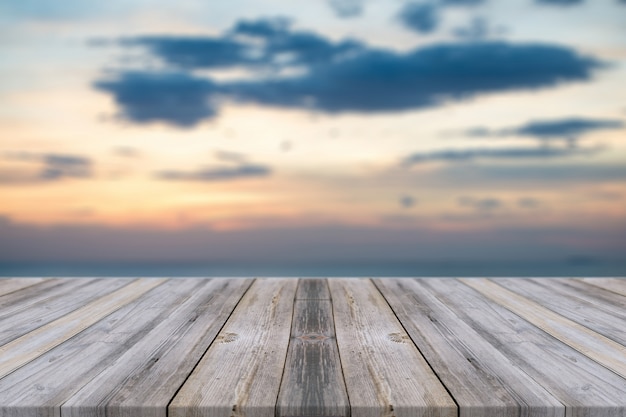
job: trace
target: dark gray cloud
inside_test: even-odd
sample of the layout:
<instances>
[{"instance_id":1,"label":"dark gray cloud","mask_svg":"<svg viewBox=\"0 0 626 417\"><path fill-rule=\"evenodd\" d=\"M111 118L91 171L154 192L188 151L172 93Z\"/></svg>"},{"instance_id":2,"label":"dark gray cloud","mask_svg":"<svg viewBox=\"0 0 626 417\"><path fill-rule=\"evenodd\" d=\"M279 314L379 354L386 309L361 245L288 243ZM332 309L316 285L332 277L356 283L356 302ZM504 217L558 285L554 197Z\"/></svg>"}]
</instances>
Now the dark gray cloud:
<instances>
[{"instance_id":1,"label":"dark gray cloud","mask_svg":"<svg viewBox=\"0 0 626 417\"><path fill-rule=\"evenodd\" d=\"M402 195L399 200L401 207L406 208L412 208L417 202L415 198L413 196L409 195Z\"/></svg>"},{"instance_id":2,"label":"dark gray cloud","mask_svg":"<svg viewBox=\"0 0 626 417\"><path fill-rule=\"evenodd\" d=\"M183 73L124 72L123 72L111 79L98 81L94 85L97 89L110 93L114 96L117 105L121 107L121 117L136 123L147 123L161 121L181 127L190 127L202 120L212 117L217 113L210 102L211 95L219 90L212 81Z\"/></svg>"},{"instance_id":3,"label":"dark gray cloud","mask_svg":"<svg viewBox=\"0 0 626 417\"><path fill-rule=\"evenodd\" d=\"M532 136L540 138L551 138L558 137L577 138L588 133L599 130L616 129L624 127L624 122L620 120L600 119L569 118L567 119L557 120L535 121L531 122L512 131L513 134Z\"/></svg>"},{"instance_id":4,"label":"dark gray cloud","mask_svg":"<svg viewBox=\"0 0 626 417\"><path fill-rule=\"evenodd\" d=\"M186 181L207 181L205 182L232 180L244 178L265 177L271 175L271 169L264 165L246 163L230 167L222 167L202 169L195 171L184 171L178 170L162 171L156 172L156 177L163 180Z\"/></svg>"},{"instance_id":5,"label":"dark gray cloud","mask_svg":"<svg viewBox=\"0 0 626 417\"><path fill-rule=\"evenodd\" d=\"M93 176L92 169L92 160L86 157L82 156L66 154L22 152L5 153L4 159L36 164L37 168L35 173L29 170L11 171L6 171L0 172L0 183L8 184L15 183L44 182L56 181L67 178L88 178Z\"/></svg>"},{"instance_id":6,"label":"dark gray cloud","mask_svg":"<svg viewBox=\"0 0 626 417\"><path fill-rule=\"evenodd\" d=\"M501 160L550 159L560 158L577 155L591 155L599 151L599 148L567 148L545 147L503 147L501 148L481 148L444 150L424 153L416 153L408 156L402 162L402 166L409 167L421 163L441 161L442 162L462 162L483 159Z\"/></svg>"},{"instance_id":7,"label":"dark gray cloud","mask_svg":"<svg viewBox=\"0 0 626 417\"><path fill-rule=\"evenodd\" d=\"M52 154L45 154L40 157L43 163L43 167L40 173L40 178L47 180L55 180L63 178L86 178L91 176L92 174L91 170L92 164L91 160L85 157L72 155Z\"/></svg>"},{"instance_id":8,"label":"dark gray cloud","mask_svg":"<svg viewBox=\"0 0 626 417\"><path fill-rule=\"evenodd\" d=\"M320 63L325 64L362 48L361 44L353 40L334 42L313 32L305 31L294 31L290 29L291 23L289 19L279 17L256 20L241 20L220 37L146 36L121 39L121 46L143 46L153 55L159 58L166 64L179 69L204 69L245 67L253 69L279 69L292 66L313 65Z\"/></svg>"},{"instance_id":9,"label":"dark gray cloud","mask_svg":"<svg viewBox=\"0 0 626 417\"><path fill-rule=\"evenodd\" d=\"M441 19L441 14L445 8L458 6L471 7L483 4L486 0L440 0L438 1L413 1L404 4L397 16L398 20L407 28L419 33L430 33L435 31L439 26ZM477 28L475 23L469 28L459 29L457 36L468 37L477 30L481 30L485 28Z\"/></svg>"},{"instance_id":10,"label":"dark gray cloud","mask_svg":"<svg viewBox=\"0 0 626 417\"><path fill-rule=\"evenodd\" d=\"M165 63L182 68L229 68L234 66L249 65L257 62L252 56L255 48L229 38L183 37L151 36L123 39L120 44L126 46L143 46L152 54L162 59Z\"/></svg>"},{"instance_id":11,"label":"dark gray cloud","mask_svg":"<svg viewBox=\"0 0 626 417\"><path fill-rule=\"evenodd\" d=\"M564 6L572 6L582 4L584 0L535 0L536 3L541 4L547 5Z\"/></svg>"},{"instance_id":12,"label":"dark gray cloud","mask_svg":"<svg viewBox=\"0 0 626 417\"><path fill-rule=\"evenodd\" d=\"M491 130L481 127L470 129L465 132L468 136L475 137L494 137L525 136L532 137L543 142L557 140L565 141L569 145L571 149L578 149L578 140L586 135L595 131L601 130L620 129L626 125L621 120L611 119L568 118L564 119L531 121L523 125L516 127L497 130Z\"/></svg>"},{"instance_id":13,"label":"dark gray cloud","mask_svg":"<svg viewBox=\"0 0 626 417\"><path fill-rule=\"evenodd\" d=\"M231 31L235 34L264 38L270 38L283 35L288 32L291 23L290 19L282 17L275 18L269 18L254 20L240 20L234 25Z\"/></svg>"},{"instance_id":14,"label":"dark gray cloud","mask_svg":"<svg viewBox=\"0 0 626 417\"><path fill-rule=\"evenodd\" d=\"M609 130L622 128L626 125L622 120L614 119L595 119L587 118L574 117L570 118L549 120L541 120L531 121L523 125L511 128L496 130L490 130L483 127L479 127L470 129L465 132L468 136L478 137L528 136L543 140L558 139L562 139L574 141L590 133L600 130Z\"/></svg>"},{"instance_id":15,"label":"dark gray cloud","mask_svg":"<svg viewBox=\"0 0 626 417\"><path fill-rule=\"evenodd\" d=\"M193 38L194 48L188 46L190 39L178 37L141 37L123 42L146 44L150 52L163 59L168 65L176 67L176 71L122 71L94 84L95 88L112 94L123 118L139 124L160 121L183 127L189 127L216 116L219 106L224 100L287 108L300 108L330 113L353 112L391 112L438 106L453 100L461 100L488 93L515 90L532 90L557 86L561 83L590 80L594 70L605 65L594 58L583 56L568 47L545 44L514 44L503 42L481 42L453 44L438 44L403 52L370 47L354 41L333 42L315 33L292 31L284 20L242 21L221 38ZM252 69L263 67L266 76L220 82L207 77L201 78L189 73L190 69L223 66L227 63L229 69L244 65ZM203 39L213 46L218 41L236 42L237 34L263 39L256 56L231 51L213 55L199 47ZM295 67L303 69L297 75L281 76L278 70ZM172 45L188 45L179 50Z\"/></svg>"},{"instance_id":16,"label":"dark gray cloud","mask_svg":"<svg viewBox=\"0 0 626 417\"><path fill-rule=\"evenodd\" d=\"M330 6L338 17L343 18L351 18L361 16L364 10L364 0L327 0Z\"/></svg>"},{"instance_id":17,"label":"dark gray cloud","mask_svg":"<svg viewBox=\"0 0 626 417\"><path fill-rule=\"evenodd\" d=\"M430 33L436 30L439 24L439 8L434 3L407 3L401 10L398 16L401 23L408 29L421 33Z\"/></svg>"},{"instance_id":18,"label":"dark gray cloud","mask_svg":"<svg viewBox=\"0 0 626 417\"><path fill-rule=\"evenodd\" d=\"M443 184L452 184L456 187L477 187L481 188L493 186L501 187L521 186L533 189L541 187L553 190L557 187L578 186L582 184L611 183L626 184L626 166L614 164L595 164L562 162L550 164L538 163L522 160L514 164L493 162L488 164L448 164L435 171L433 178Z\"/></svg>"}]
</instances>

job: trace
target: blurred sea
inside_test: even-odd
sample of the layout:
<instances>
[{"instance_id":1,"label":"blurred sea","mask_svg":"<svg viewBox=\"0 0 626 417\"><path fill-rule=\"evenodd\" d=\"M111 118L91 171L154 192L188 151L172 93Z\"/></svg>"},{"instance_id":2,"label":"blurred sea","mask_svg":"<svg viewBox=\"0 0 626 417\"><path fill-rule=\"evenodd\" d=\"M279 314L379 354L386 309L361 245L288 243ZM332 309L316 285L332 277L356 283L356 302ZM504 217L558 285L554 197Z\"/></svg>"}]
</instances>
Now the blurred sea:
<instances>
[{"instance_id":1,"label":"blurred sea","mask_svg":"<svg viewBox=\"0 0 626 417\"><path fill-rule=\"evenodd\" d=\"M626 276L626 260L600 260L582 257L575 257L561 261L390 261L356 261L253 263L214 262L210 263L198 262L0 262L0 276L8 277L45 276L109 276L114 277L126 276L221 277L275 276L280 277L437 277L477 276L526 277L584 276L591 277Z\"/></svg>"}]
</instances>

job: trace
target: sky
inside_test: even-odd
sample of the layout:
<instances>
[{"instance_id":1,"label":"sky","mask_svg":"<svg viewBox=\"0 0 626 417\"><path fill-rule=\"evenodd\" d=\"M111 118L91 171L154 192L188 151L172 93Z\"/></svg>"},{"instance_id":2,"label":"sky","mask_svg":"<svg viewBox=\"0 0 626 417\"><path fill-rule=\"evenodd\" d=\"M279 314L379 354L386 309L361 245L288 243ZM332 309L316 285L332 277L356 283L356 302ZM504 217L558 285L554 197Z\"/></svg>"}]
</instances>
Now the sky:
<instances>
[{"instance_id":1,"label":"sky","mask_svg":"<svg viewBox=\"0 0 626 417\"><path fill-rule=\"evenodd\" d=\"M626 237L626 2L622 0L342 0L288 1L113 0L106 2L24 0L0 2L0 262L92 261L275 262L496 260L531 261L579 259L624 260Z\"/></svg>"}]
</instances>

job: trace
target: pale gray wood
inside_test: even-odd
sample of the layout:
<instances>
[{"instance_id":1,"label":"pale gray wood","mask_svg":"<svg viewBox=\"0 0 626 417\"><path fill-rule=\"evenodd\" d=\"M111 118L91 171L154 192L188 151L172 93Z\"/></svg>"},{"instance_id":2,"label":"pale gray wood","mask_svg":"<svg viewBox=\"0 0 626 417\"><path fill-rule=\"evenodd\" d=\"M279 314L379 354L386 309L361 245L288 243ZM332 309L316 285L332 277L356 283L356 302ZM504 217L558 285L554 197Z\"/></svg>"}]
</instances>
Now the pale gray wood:
<instances>
[{"instance_id":1,"label":"pale gray wood","mask_svg":"<svg viewBox=\"0 0 626 417\"><path fill-rule=\"evenodd\" d=\"M131 282L131 279L52 279L7 295L0 298L0 346L26 334L35 329L62 317L70 312L87 304L104 295L114 291Z\"/></svg>"},{"instance_id":2,"label":"pale gray wood","mask_svg":"<svg viewBox=\"0 0 626 417\"><path fill-rule=\"evenodd\" d=\"M442 280L434 280L429 286L436 292L439 299L448 306L463 320L525 372L553 395L566 407L566 417L592 417L626 416L626 380L583 354L558 340L530 323L503 306L486 297L471 287L455 280L450 283L442 284Z\"/></svg>"},{"instance_id":3,"label":"pale gray wood","mask_svg":"<svg viewBox=\"0 0 626 417\"><path fill-rule=\"evenodd\" d=\"M626 347L614 341L552 311L493 282L486 279L462 279L462 282L478 291L491 300L505 307L547 333L582 353L621 376L626 378Z\"/></svg>"},{"instance_id":4,"label":"pale gray wood","mask_svg":"<svg viewBox=\"0 0 626 417\"><path fill-rule=\"evenodd\" d=\"M144 337L129 349L109 367L62 405L62 417L150 417L154 416L165 417L167 413L167 406L206 351L242 296L251 284L253 280L231 279L186 279L178 278L179 285L194 285L188 288L186 299L181 299L178 307Z\"/></svg>"},{"instance_id":5,"label":"pale gray wood","mask_svg":"<svg viewBox=\"0 0 626 417\"><path fill-rule=\"evenodd\" d=\"M163 283L165 279L138 279L121 288L98 299L58 319L36 329L0 347L0 379L51 349L69 339L126 304L130 303L148 291Z\"/></svg>"},{"instance_id":6,"label":"pale gray wood","mask_svg":"<svg viewBox=\"0 0 626 417\"><path fill-rule=\"evenodd\" d=\"M558 285L562 291L567 291L579 298L589 302L601 309L621 317L626 316L626 296L610 291L594 285L589 284L579 279L557 278L550 278L550 283L554 282L554 285Z\"/></svg>"},{"instance_id":7,"label":"pale gray wood","mask_svg":"<svg viewBox=\"0 0 626 417\"><path fill-rule=\"evenodd\" d=\"M318 416L349 417L350 411L335 335L331 300L317 298L329 293L325 280L300 280L297 295L304 296L304 299L296 300L294 310L289 347L277 405L277 417Z\"/></svg>"},{"instance_id":8,"label":"pale gray wood","mask_svg":"<svg viewBox=\"0 0 626 417\"><path fill-rule=\"evenodd\" d=\"M626 278L582 278L581 280L586 283L621 295L626 297Z\"/></svg>"},{"instance_id":9,"label":"pale gray wood","mask_svg":"<svg viewBox=\"0 0 626 417\"><path fill-rule=\"evenodd\" d=\"M22 417L61 416L61 406L97 376L116 364L125 354L176 311L189 298L192 291L198 287L195 283L184 280L172 279L145 293L140 297L127 304L70 339L52 349L0 380L0 417Z\"/></svg>"},{"instance_id":10,"label":"pale gray wood","mask_svg":"<svg viewBox=\"0 0 626 417\"><path fill-rule=\"evenodd\" d=\"M288 346L297 280L289 279L262 279L255 282L239 304L214 342L169 406L168 416L173 417L189 416L224 417L236 416L275 417L275 407Z\"/></svg>"},{"instance_id":11,"label":"pale gray wood","mask_svg":"<svg viewBox=\"0 0 626 417\"><path fill-rule=\"evenodd\" d=\"M0 296L11 293L17 291L45 281L45 278L0 278Z\"/></svg>"},{"instance_id":12,"label":"pale gray wood","mask_svg":"<svg viewBox=\"0 0 626 417\"><path fill-rule=\"evenodd\" d=\"M336 334L351 408L351 417L414 416L426 416L457 417L457 408L454 402L404 330L380 293L370 280L356 279L329 279L335 319Z\"/></svg>"},{"instance_id":13,"label":"pale gray wood","mask_svg":"<svg viewBox=\"0 0 626 417\"><path fill-rule=\"evenodd\" d=\"M504 355L488 342L474 329L460 319L430 288L431 279L412 280L408 279L379 279L374 282L385 297L412 339L457 403L461 417L504 417L508 416L549 417L565 416L565 407L547 391ZM451 281L437 280L442 292Z\"/></svg>"},{"instance_id":14,"label":"pale gray wood","mask_svg":"<svg viewBox=\"0 0 626 417\"><path fill-rule=\"evenodd\" d=\"M585 294L580 294L570 288L569 289L560 282L551 278L530 280L493 279L497 284L529 299L560 315L613 340L622 345L626 345L626 309L614 310L584 298Z\"/></svg>"},{"instance_id":15,"label":"pale gray wood","mask_svg":"<svg viewBox=\"0 0 626 417\"><path fill-rule=\"evenodd\" d=\"M313 299L330 300L330 294L326 280L327 279L309 278L299 279L298 288L296 294L296 299L298 300Z\"/></svg>"}]
</instances>

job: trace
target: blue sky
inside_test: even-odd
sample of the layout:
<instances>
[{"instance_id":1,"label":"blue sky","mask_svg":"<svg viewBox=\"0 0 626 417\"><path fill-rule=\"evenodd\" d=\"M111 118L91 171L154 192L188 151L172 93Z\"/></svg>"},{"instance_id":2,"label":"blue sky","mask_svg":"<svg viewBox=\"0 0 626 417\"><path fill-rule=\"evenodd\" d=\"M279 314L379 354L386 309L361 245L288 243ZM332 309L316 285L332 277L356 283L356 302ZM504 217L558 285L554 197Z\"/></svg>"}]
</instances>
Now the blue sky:
<instances>
[{"instance_id":1,"label":"blue sky","mask_svg":"<svg viewBox=\"0 0 626 417\"><path fill-rule=\"evenodd\" d=\"M566 259L573 256L621 260L626 247L626 26L626 4L619 0L439 0L421 1L337 0L306 2L233 0L228 2L121 0L103 2L26 0L0 3L0 243L0 261L65 260L277 261L285 257L296 260Z\"/></svg>"}]
</instances>

